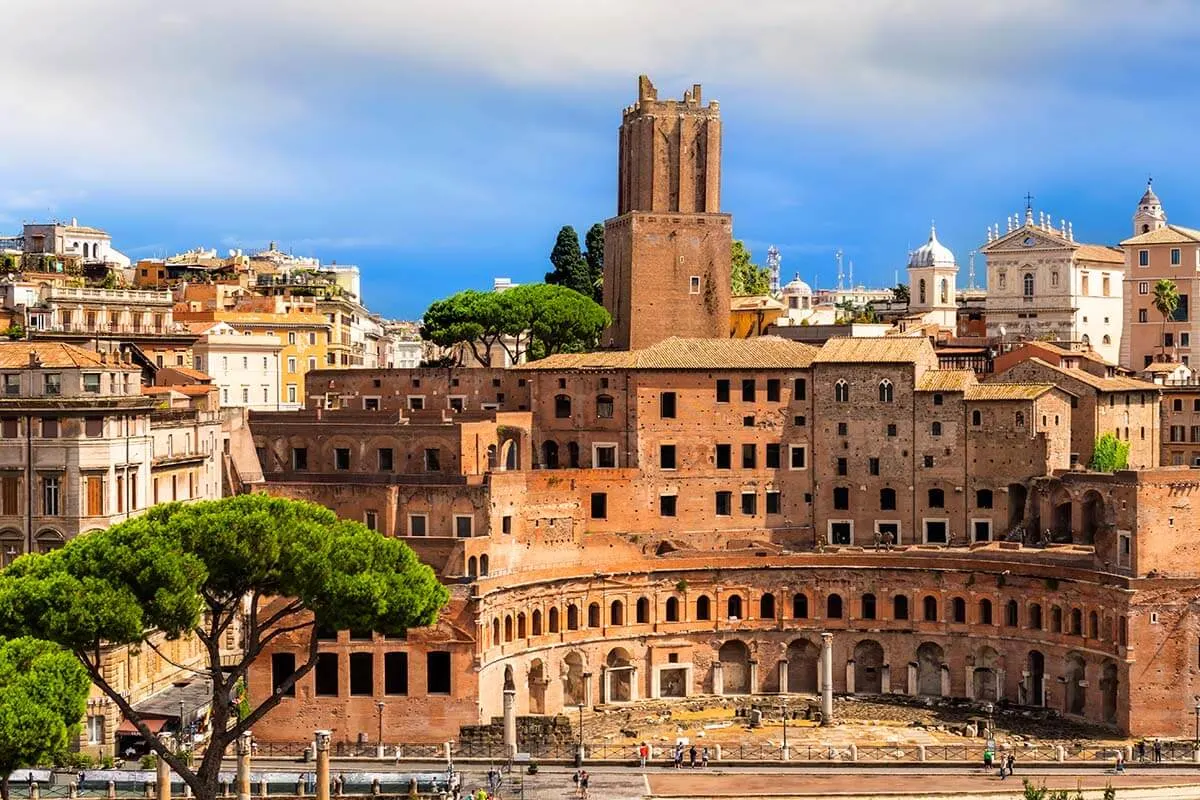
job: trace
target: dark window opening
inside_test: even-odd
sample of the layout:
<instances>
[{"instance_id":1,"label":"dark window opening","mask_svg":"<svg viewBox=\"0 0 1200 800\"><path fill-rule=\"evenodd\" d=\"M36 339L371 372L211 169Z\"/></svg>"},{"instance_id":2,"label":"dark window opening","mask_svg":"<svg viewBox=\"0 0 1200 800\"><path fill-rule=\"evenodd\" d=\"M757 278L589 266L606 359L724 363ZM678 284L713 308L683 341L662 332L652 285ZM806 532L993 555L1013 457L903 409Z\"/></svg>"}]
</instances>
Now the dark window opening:
<instances>
[{"instance_id":1,"label":"dark window opening","mask_svg":"<svg viewBox=\"0 0 1200 800\"><path fill-rule=\"evenodd\" d=\"M339 691L339 658L337 653L324 652L319 654L314 670L314 692L316 696L337 696Z\"/></svg>"},{"instance_id":2,"label":"dark window opening","mask_svg":"<svg viewBox=\"0 0 1200 800\"><path fill-rule=\"evenodd\" d=\"M384 656L385 681L384 692L388 695L408 695L408 654L404 652L386 652Z\"/></svg>"},{"instance_id":3,"label":"dark window opening","mask_svg":"<svg viewBox=\"0 0 1200 800\"><path fill-rule=\"evenodd\" d=\"M274 691L278 691L284 682L295 673L295 655L291 653L273 653L272 658L272 686ZM281 694L290 697L295 697L295 688L294 684Z\"/></svg>"},{"instance_id":4,"label":"dark window opening","mask_svg":"<svg viewBox=\"0 0 1200 800\"><path fill-rule=\"evenodd\" d=\"M451 694L451 653L446 651L432 651L427 654L427 693L432 694Z\"/></svg>"},{"instance_id":5,"label":"dark window opening","mask_svg":"<svg viewBox=\"0 0 1200 800\"><path fill-rule=\"evenodd\" d=\"M350 696L369 696L374 694L373 653L351 653L349 657L350 691Z\"/></svg>"}]
</instances>

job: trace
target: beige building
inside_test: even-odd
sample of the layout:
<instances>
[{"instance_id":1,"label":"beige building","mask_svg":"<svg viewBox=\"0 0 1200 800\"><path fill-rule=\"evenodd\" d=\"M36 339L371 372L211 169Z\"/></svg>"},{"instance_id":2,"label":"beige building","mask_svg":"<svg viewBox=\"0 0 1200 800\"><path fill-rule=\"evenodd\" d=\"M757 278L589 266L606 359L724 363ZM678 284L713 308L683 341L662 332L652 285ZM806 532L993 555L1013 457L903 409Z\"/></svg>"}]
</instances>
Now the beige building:
<instances>
[{"instance_id":1,"label":"beige building","mask_svg":"<svg viewBox=\"0 0 1200 800\"><path fill-rule=\"evenodd\" d=\"M225 407L243 407L259 410L279 410L281 406L279 389L281 341L277 335L265 333L238 332L226 322L214 322L198 331L200 335L194 348L196 369L206 372L220 389L220 404Z\"/></svg>"},{"instance_id":2,"label":"beige building","mask_svg":"<svg viewBox=\"0 0 1200 800\"><path fill-rule=\"evenodd\" d=\"M956 287L957 266L954 254L937 240L935 228L931 226L928 242L910 254L907 266L910 293L909 314L920 316L923 323L932 323L943 329L956 331L958 310Z\"/></svg>"},{"instance_id":3,"label":"beige building","mask_svg":"<svg viewBox=\"0 0 1200 800\"><path fill-rule=\"evenodd\" d=\"M1190 312L1190 298L1194 296L1200 279L1200 230L1169 224L1161 203L1149 185L1133 217L1134 236L1121 242L1125 257L1124 326L1120 363L1132 369L1140 369L1165 356L1165 360L1190 365L1191 341L1200 333ZM1154 285L1163 278L1174 282L1180 297L1179 307L1164 327L1162 315L1154 308Z\"/></svg>"},{"instance_id":4,"label":"beige building","mask_svg":"<svg viewBox=\"0 0 1200 800\"><path fill-rule=\"evenodd\" d=\"M1075 242L1072 227L1063 221L1056 229L1048 216L1040 212L1035 223L1033 208L1026 207L1023 224L1010 217L1006 234L1000 234L998 225L988 233L988 241L979 250L987 259L986 325L988 337L1008 343L1036 339L1089 346L1109 362L1118 360L1122 331L1122 287L1124 276L1124 257L1118 248Z\"/></svg>"}]
</instances>

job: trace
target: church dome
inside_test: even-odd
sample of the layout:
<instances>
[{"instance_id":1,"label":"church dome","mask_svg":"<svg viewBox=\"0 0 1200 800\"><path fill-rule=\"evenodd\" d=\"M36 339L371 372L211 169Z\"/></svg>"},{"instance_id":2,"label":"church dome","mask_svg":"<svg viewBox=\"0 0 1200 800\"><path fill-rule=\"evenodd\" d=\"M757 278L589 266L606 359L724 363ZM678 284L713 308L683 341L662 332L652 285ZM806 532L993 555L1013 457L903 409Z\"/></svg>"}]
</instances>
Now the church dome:
<instances>
[{"instance_id":1,"label":"church dome","mask_svg":"<svg viewBox=\"0 0 1200 800\"><path fill-rule=\"evenodd\" d=\"M1148 182L1146 190L1138 204L1143 207L1150 206L1160 206L1161 202L1152 188L1152 183Z\"/></svg>"},{"instance_id":2,"label":"church dome","mask_svg":"<svg viewBox=\"0 0 1200 800\"><path fill-rule=\"evenodd\" d=\"M910 254L908 262L908 268L945 267L956 267L956 261L953 253L936 239L936 229L932 225L928 242Z\"/></svg>"},{"instance_id":3,"label":"church dome","mask_svg":"<svg viewBox=\"0 0 1200 800\"><path fill-rule=\"evenodd\" d=\"M793 280L784 285L781 290L783 295L812 295L812 288L800 278L799 273L797 273Z\"/></svg>"}]
</instances>

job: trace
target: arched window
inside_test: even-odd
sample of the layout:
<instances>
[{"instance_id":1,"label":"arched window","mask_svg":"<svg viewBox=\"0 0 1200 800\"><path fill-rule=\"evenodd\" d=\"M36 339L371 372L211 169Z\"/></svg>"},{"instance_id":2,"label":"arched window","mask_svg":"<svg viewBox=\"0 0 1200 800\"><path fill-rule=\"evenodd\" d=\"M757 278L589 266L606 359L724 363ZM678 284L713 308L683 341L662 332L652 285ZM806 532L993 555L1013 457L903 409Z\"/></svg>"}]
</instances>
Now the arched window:
<instances>
[{"instance_id":1,"label":"arched window","mask_svg":"<svg viewBox=\"0 0 1200 800\"><path fill-rule=\"evenodd\" d=\"M1029 607L1029 619L1028 628L1039 630L1043 628L1042 617L1042 609L1040 604L1034 603Z\"/></svg>"},{"instance_id":2,"label":"arched window","mask_svg":"<svg viewBox=\"0 0 1200 800\"><path fill-rule=\"evenodd\" d=\"M942 435L942 423L939 421L935 421L931 423L931 436L938 437Z\"/></svg>"},{"instance_id":3,"label":"arched window","mask_svg":"<svg viewBox=\"0 0 1200 800\"><path fill-rule=\"evenodd\" d=\"M827 606L826 617L830 619L841 619L843 615L843 601L839 594L830 594L827 599Z\"/></svg>"},{"instance_id":4,"label":"arched window","mask_svg":"<svg viewBox=\"0 0 1200 800\"><path fill-rule=\"evenodd\" d=\"M517 614L517 638L522 639L526 638L527 634L526 619L526 615L522 612Z\"/></svg>"},{"instance_id":5,"label":"arched window","mask_svg":"<svg viewBox=\"0 0 1200 800\"><path fill-rule=\"evenodd\" d=\"M960 597L955 597L952 601L952 622L959 624L966 624L966 601Z\"/></svg>"},{"instance_id":6,"label":"arched window","mask_svg":"<svg viewBox=\"0 0 1200 800\"><path fill-rule=\"evenodd\" d=\"M893 390L893 386L890 380L884 378L879 385L879 398L881 402L889 403L893 402L893 398L894 394Z\"/></svg>"},{"instance_id":7,"label":"arched window","mask_svg":"<svg viewBox=\"0 0 1200 800\"><path fill-rule=\"evenodd\" d=\"M923 608L924 620L934 622L938 621L938 604L936 599L932 596L926 596L923 600Z\"/></svg>"},{"instance_id":8,"label":"arched window","mask_svg":"<svg viewBox=\"0 0 1200 800\"><path fill-rule=\"evenodd\" d=\"M742 619L742 598L736 594L729 597L727 601L727 617L731 619Z\"/></svg>"},{"instance_id":9,"label":"arched window","mask_svg":"<svg viewBox=\"0 0 1200 800\"><path fill-rule=\"evenodd\" d=\"M500 644L500 621L498 618L494 618L492 622L492 645L494 646Z\"/></svg>"},{"instance_id":10,"label":"arched window","mask_svg":"<svg viewBox=\"0 0 1200 800\"><path fill-rule=\"evenodd\" d=\"M1018 605L1015 600L1011 600L1006 604L1005 623L1007 627L1017 627L1019 623L1018 614Z\"/></svg>"},{"instance_id":11,"label":"arched window","mask_svg":"<svg viewBox=\"0 0 1200 800\"><path fill-rule=\"evenodd\" d=\"M938 488L928 489L928 506L931 508L944 508L944 490Z\"/></svg>"},{"instance_id":12,"label":"arched window","mask_svg":"<svg viewBox=\"0 0 1200 800\"><path fill-rule=\"evenodd\" d=\"M880 510L896 510L896 491L892 488L882 488L880 491Z\"/></svg>"},{"instance_id":13,"label":"arched window","mask_svg":"<svg viewBox=\"0 0 1200 800\"><path fill-rule=\"evenodd\" d=\"M1063 632L1063 613L1061 608L1057 606L1053 606L1051 612L1051 628L1052 632L1059 633Z\"/></svg>"},{"instance_id":14,"label":"arched window","mask_svg":"<svg viewBox=\"0 0 1200 800\"><path fill-rule=\"evenodd\" d=\"M649 622L649 600L644 597L637 599L635 610L635 618L637 623L644 624Z\"/></svg>"},{"instance_id":15,"label":"arched window","mask_svg":"<svg viewBox=\"0 0 1200 800\"><path fill-rule=\"evenodd\" d=\"M760 599L760 613L759 615L761 619L774 619L776 612L774 595L770 593L764 593Z\"/></svg>"},{"instance_id":16,"label":"arched window","mask_svg":"<svg viewBox=\"0 0 1200 800\"><path fill-rule=\"evenodd\" d=\"M985 625L993 625L993 612L991 600L985 598L980 601L979 606L979 623Z\"/></svg>"},{"instance_id":17,"label":"arched window","mask_svg":"<svg viewBox=\"0 0 1200 800\"><path fill-rule=\"evenodd\" d=\"M571 400L569 396L560 394L555 396L555 418L570 418L572 414L571 405Z\"/></svg>"},{"instance_id":18,"label":"arched window","mask_svg":"<svg viewBox=\"0 0 1200 800\"><path fill-rule=\"evenodd\" d=\"M943 278L940 283L940 303L944 305L948 303L948 279Z\"/></svg>"},{"instance_id":19,"label":"arched window","mask_svg":"<svg viewBox=\"0 0 1200 800\"><path fill-rule=\"evenodd\" d=\"M806 594L798 593L793 596L792 607L792 616L796 619L805 619L809 617L808 604L808 599Z\"/></svg>"},{"instance_id":20,"label":"arched window","mask_svg":"<svg viewBox=\"0 0 1200 800\"><path fill-rule=\"evenodd\" d=\"M973 410L971 420L972 418L972 425L977 427L982 425L982 414L980 410Z\"/></svg>"},{"instance_id":21,"label":"arched window","mask_svg":"<svg viewBox=\"0 0 1200 800\"><path fill-rule=\"evenodd\" d=\"M876 598L874 594L869 593L862 595L861 604L861 619L872 620L876 619Z\"/></svg>"},{"instance_id":22,"label":"arched window","mask_svg":"<svg viewBox=\"0 0 1200 800\"><path fill-rule=\"evenodd\" d=\"M612 396L606 395L599 395L596 400L596 408L597 418L601 418L608 419L613 417L614 403Z\"/></svg>"},{"instance_id":23,"label":"arched window","mask_svg":"<svg viewBox=\"0 0 1200 800\"><path fill-rule=\"evenodd\" d=\"M1071 611L1071 619L1070 632L1072 635L1081 636L1083 635L1083 618L1082 611L1076 608Z\"/></svg>"},{"instance_id":24,"label":"arched window","mask_svg":"<svg viewBox=\"0 0 1200 800\"><path fill-rule=\"evenodd\" d=\"M480 555L479 564L480 576L487 576L489 573L489 559L487 554Z\"/></svg>"},{"instance_id":25,"label":"arched window","mask_svg":"<svg viewBox=\"0 0 1200 800\"><path fill-rule=\"evenodd\" d=\"M1025 297L1032 297L1034 293L1034 277L1032 273L1025 273L1023 277L1023 293Z\"/></svg>"},{"instance_id":26,"label":"arched window","mask_svg":"<svg viewBox=\"0 0 1200 800\"><path fill-rule=\"evenodd\" d=\"M623 603L619 600L614 600L610 606L610 624L614 626L624 625L623 612Z\"/></svg>"},{"instance_id":27,"label":"arched window","mask_svg":"<svg viewBox=\"0 0 1200 800\"><path fill-rule=\"evenodd\" d=\"M848 402L849 398L849 388L848 383L844 380L840 380L835 383L835 402Z\"/></svg>"},{"instance_id":28,"label":"arched window","mask_svg":"<svg viewBox=\"0 0 1200 800\"><path fill-rule=\"evenodd\" d=\"M707 620L711 619L711 601L707 596L701 595L696 602L696 620Z\"/></svg>"},{"instance_id":29,"label":"arched window","mask_svg":"<svg viewBox=\"0 0 1200 800\"><path fill-rule=\"evenodd\" d=\"M925 279L921 279L918 284L919 303L923 305L926 303L926 298L927 294L926 289L926 283Z\"/></svg>"},{"instance_id":30,"label":"arched window","mask_svg":"<svg viewBox=\"0 0 1200 800\"><path fill-rule=\"evenodd\" d=\"M1103 345L1107 345L1111 344L1111 338L1108 334L1104 334L1102 338Z\"/></svg>"},{"instance_id":31,"label":"arched window","mask_svg":"<svg viewBox=\"0 0 1200 800\"><path fill-rule=\"evenodd\" d=\"M540 636L542 633L542 613L539 609L535 609L532 613L531 618L531 636Z\"/></svg>"},{"instance_id":32,"label":"arched window","mask_svg":"<svg viewBox=\"0 0 1200 800\"><path fill-rule=\"evenodd\" d=\"M679 621L679 603L678 599L674 597L667 598L665 612L667 622L675 622Z\"/></svg>"},{"instance_id":33,"label":"arched window","mask_svg":"<svg viewBox=\"0 0 1200 800\"><path fill-rule=\"evenodd\" d=\"M597 603L590 603L588 609L588 628L597 628L601 626L601 618L600 605Z\"/></svg>"},{"instance_id":34,"label":"arched window","mask_svg":"<svg viewBox=\"0 0 1200 800\"><path fill-rule=\"evenodd\" d=\"M552 607L548 612L548 627L549 633L559 633L559 612L556 607Z\"/></svg>"},{"instance_id":35,"label":"arched window","mask_svg":"<svg viewBox=\"0 0 1200 800\"><path fill-rule=\"evenodd\" d=\"M908 597L903 595L896 595L893 599L893 618L897 620L905 620L909 619L909 606Z\"/></svg>"},{"instance_id":36,"label":"arched window","mask_svg":"<svg viewBox=\"0 0 1200 800\"><path fill-rule=\"evenodd\" d=\"M477 560L475 556L470 556L467 562L467 575L470 577L477 577Z\"/></svg>"},{"instance_id":37,"label":"arched window","mask_svg":"<svg viewBox=\"0 0 1200 800\"><path fill-rule=\"evenodd\" d=\"M579 627L579 613L578 608L572 604L567 606L567 630L577 630Z\"/></svg>"}]
</instances>

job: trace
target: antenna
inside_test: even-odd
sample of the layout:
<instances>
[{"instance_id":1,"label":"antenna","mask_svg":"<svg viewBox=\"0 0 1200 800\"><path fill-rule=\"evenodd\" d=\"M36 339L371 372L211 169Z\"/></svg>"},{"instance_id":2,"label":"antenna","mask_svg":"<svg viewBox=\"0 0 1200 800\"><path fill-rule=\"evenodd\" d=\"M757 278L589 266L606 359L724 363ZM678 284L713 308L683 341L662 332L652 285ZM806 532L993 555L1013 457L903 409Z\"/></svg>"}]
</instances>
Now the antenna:
<instances>
[{"instance_id":1,"label":"antenna","mask_svg":"<svg viewBox=\"0 0 1200 800\"><path fill-rule=\"evenodd\" d=\"M843 288L844 279L842 262L843 256L843 251L839 249L835 252L835 257L837 265L837 288L840 292Z\"/></svg>"},{"instance_id":2,"label":"antenna","mask_svg":"<svg viewBox=\"0 0 1200 800\"><path fill-rule=\"evenodd\" d=\"M777 296L780 294L780 276L781 256L777 247L773 245L768 246L766 262L770 273L770 294Z\"/></svg>"},{"instance_id":3,"label":"antenna","mask_svg":"<svg viewBox=\"0 0 1200 800\"><path fill-rule=\"evenodd\" d=\"M975 261L976 251L972 249L969 253L968 287L969 290L975 290Z\"/></svg>"},{"instance_id":4,"label":"antenna","mask_svg":"<svg viewBox=\"0 0 1200 800\"><path fill-rule=\"evenodd\" d=\"M849 262L849 287L852 292L855 287L853 273L853 262L851 259Z\"/></svg>"}]
</instances>

